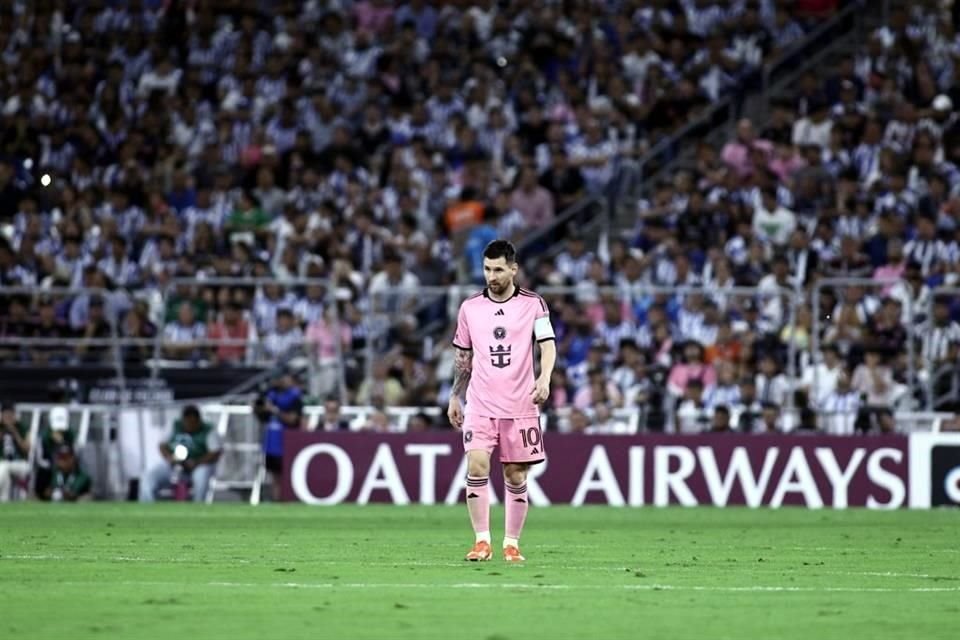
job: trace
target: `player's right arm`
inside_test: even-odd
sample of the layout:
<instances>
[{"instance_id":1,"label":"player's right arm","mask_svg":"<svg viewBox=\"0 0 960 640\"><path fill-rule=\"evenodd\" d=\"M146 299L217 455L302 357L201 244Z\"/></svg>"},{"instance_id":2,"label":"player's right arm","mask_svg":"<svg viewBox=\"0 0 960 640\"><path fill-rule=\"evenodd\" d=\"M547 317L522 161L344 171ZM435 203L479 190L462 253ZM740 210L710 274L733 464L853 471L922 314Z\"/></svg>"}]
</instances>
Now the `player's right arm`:
<instances>
[{"instance_id":1,"label":"player's right arm","mask_svg":"<svg viewBox=\"0 0 960 640\"><path fill-rule=\"evenodd\" d=\"M472 344L464 306L461 305L458 316L457 330L453 342L455 349L454 374L453 383L451 388L447 414L452 426L458 430L462 427L464 416L463 407L461 399L467 388L472 374Z\"/></svg>"},{"instance_id":2,"label":"player's right arm","mask_svg":"<svg viewBox=\"0 0 960 640\"><path fill-rule=\"evenodd\" d=\"M454 367L454 376L448 408L448 417L452 425L458 429L463 425L463 409L461 397L465 392L470 380L472 372L472 350L456 348Z\"/></svg>"}]
</instances>

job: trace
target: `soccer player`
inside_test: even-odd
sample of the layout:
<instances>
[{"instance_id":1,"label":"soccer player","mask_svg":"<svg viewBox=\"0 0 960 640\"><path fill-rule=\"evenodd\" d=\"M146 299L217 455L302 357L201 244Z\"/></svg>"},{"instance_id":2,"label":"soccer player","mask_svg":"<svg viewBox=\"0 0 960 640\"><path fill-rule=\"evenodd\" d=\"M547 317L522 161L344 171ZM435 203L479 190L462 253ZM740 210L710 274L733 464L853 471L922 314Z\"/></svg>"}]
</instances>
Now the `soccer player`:
<instances>
[{"instance_id":1,"label":"soccer player","mask_svg":"<svg viewBox=\"0 0 960 640\"><path fill-rule=\"evenodd\" d=\"M483 268L487 288L465 300L460 306L454 344L456 348L455 375L448 411L451 424L462 431L467 461L466 500L476 542L465 558L470 561L491 560L488 481L491 454L498 445L505 481L505 533L503 551L505 562L524 561L519 549L519 539L528 509L526 478L529 467L545 460L538 408L549 396L549 384L556 358L555 336L546 304L541 297L516 285L514 280L518 270L515 247L505 240L493 240L483 251ZM540 372L534 377L534 341L540 344ZM466 391L465 407L460 397Z\"/></svg>"}]
</instances>

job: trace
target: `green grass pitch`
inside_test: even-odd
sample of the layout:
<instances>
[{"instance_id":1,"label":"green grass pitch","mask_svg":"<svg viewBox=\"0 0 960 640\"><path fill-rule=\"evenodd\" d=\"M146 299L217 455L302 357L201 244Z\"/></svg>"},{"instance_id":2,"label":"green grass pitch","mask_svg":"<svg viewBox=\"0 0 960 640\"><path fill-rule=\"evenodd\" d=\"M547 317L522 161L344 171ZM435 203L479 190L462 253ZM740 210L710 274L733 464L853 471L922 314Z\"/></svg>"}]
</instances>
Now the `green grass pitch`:
<instances>
[{"instance_id":1,"label":"green grass pitch","mask_svg":"<svg viewBox=\"0 0 960 640\"><path fill-rule=\"evenodd\" d=\"M804 638L958 638L960 616L960 511L898 512L717 509L546 508L531 510L522 546L528 560L524 566L461 561L473 539L464 507L310 507L160 504L147 507L125 504L54 505L20 504L0 507L0 638L108 638L438 638L460 640L635 638ZM491 515L497 548L502 531L502 510Z\"/></svg>"}]
</instances>

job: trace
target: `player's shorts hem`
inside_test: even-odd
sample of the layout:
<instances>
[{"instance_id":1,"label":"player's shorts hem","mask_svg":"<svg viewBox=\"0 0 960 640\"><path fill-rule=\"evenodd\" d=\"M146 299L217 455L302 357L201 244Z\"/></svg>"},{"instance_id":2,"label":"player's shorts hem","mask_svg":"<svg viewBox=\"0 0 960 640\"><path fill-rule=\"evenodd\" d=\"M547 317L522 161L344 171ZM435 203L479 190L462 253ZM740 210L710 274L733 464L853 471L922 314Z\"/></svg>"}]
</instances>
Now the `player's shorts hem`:
<instances>
[{"instance_id":1,"label":"player's shorts hem","mask_svg":"<svg viewBox=\"0 0 960 640\"><path fill-rule=\"evenodd\" d=\"M547 337L538 339L535 341L539 344L547 341L556 341L556 338L553 336L549 337Z\"/></svg>"},{"instance_id":2,"label":"player's shorts hem","mask_svg":"<svg viewBox=\"0 0 960 640\"><path fill-rule=\"evenodd\" d=\"M505 460L501 459L500 462L502 464L528 464L533 465L542 463L546 461L546 457L541 457L541 458L526 460Z\"/></svg>"}]
</instances>

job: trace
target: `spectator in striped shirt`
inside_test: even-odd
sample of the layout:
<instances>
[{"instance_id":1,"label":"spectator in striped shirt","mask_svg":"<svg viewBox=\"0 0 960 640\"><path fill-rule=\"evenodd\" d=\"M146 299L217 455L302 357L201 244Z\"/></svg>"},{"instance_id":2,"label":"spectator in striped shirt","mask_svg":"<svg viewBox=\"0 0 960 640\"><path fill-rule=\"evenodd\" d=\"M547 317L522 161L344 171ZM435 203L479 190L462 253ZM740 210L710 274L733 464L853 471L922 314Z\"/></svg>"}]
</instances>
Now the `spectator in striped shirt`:
<instances>
[{"instance_id":1,"label":"spectator in striped shirt","mask_svg":"<svg viewBox=\"0 0 960 640\"><path fill-rule=\"evenodd\" d=\"M175 360L198 360L205 356L201 342L206 339L206 329L203 323L196 320L193 305L186 300L178 307L176 320L166 325L163 332L163 353L165 357Z\"/></svg>"},{"instance_id":2,"label":"spectator in striped shirt","mask_svg":"<svg viewBox=\"0 0 960 640\"><path fill-rule=\"evenodd\" d=\"M849 374L845 371L838 377L836 389L819 403L819 416L820 428L823 432L833 435L853 435L859 427L860 410L863 403L860 393L852 388Z\"/></svg>"}]
</instances>

